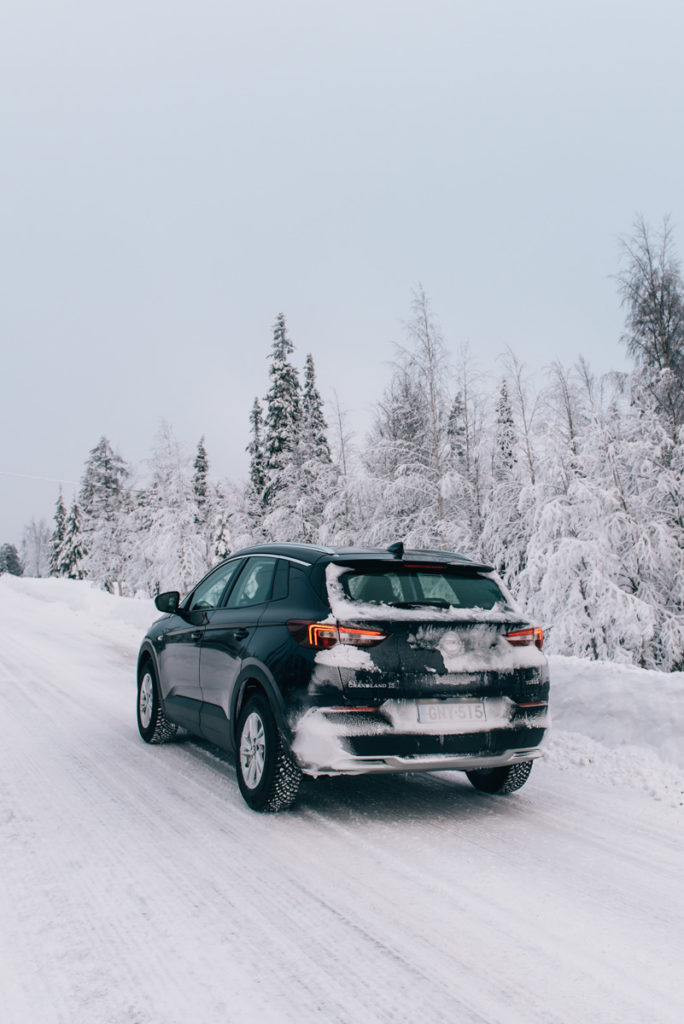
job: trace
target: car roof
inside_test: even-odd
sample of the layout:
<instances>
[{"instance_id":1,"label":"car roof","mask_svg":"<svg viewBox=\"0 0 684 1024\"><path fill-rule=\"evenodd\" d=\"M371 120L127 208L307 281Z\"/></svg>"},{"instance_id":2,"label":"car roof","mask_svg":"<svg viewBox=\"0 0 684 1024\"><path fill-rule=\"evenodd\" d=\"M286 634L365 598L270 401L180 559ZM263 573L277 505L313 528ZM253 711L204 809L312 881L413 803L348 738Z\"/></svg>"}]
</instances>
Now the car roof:
<instances>
[{"instance_id":1,"label":"car roof","mask_svg":"<svg viewBox=\"0 0 684 1024\"><path fill-rule=\"evenodd\" d=\"M285 542L274 542L250 547L233 553L231 557L239 555L266 554L281 555L311 564L321 561L346 563L359 561L380 562L408 561L427 564L437 562L441 565L462 565L476 571L494 571L491 566L474 561L464 554L432 549L403 549L403 545L393 545L391 549L372 548L347 546L330 546Z\"/></svg>"}]
</instances>

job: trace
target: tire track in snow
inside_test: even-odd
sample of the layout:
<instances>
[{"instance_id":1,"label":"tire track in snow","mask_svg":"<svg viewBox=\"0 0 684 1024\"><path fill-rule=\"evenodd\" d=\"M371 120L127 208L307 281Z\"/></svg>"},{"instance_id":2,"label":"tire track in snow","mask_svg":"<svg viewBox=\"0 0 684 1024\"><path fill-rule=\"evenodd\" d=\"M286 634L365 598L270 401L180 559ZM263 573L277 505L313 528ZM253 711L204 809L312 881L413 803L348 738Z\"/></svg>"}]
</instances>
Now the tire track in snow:
<instances>
[{"instance_id":1,"label":"tire track in snow","mask_svg":"<svg viewBox=\"0 0 684 1024\"><path fill-rule=\"evenodd\" d=\"M202 911L204 932L213 923L214 941L220 939L232 954L237 943L244 958L246 947L250 954L246 966L257 975L265 957L271 971L289 978L300 969L299 986L317 1007L315 1016L323 1012L331 1020L358 1020L365 1014L367 1019L383 1019L387 993L381 989L379 1001L377 982L371 982L351 1006L348 986L341 977L337 949L321 950L320 941L311 931L312 916L320 917L321 904L298 885L294 894L279 868L270 876L253 856L248 854L237 872L234 859L229 887L214 886L215 894L230 913L235 913L235 893L246 894L262 912L275 913L279 923L273 935L265 936L262 928L253 928L251 937L243 925L225 935L224 910L218 912L218 921L206 921L210 915L205 887L194 880L181 851L180 868L162 861L166 887L184 892L184 902ZM134 875L121 872L121 864L131 850L119 837L131 832L131 818L141 818L137 825L148 823L161 845L168 841L177 848L181 836L199 832L200 846L204 839L201 832L217 813L217 801L202 772L199 778L195 767L183 781L191 783L195 792L192 799L193 817L199 816L198 829L193 831L192 822L169 824L167 812L160 797L153 801L148 813L130 806L133 774L118 762L79 751L79 719L90 721L93 717L78 703L70 702L69 714L76 717L72 722L72 735L77 747L51 748L57 760L68 764L70 784L68 793L64 785L57 795L63 814L76 820L83 807L90 807L91 824L80 836L88 851L88 835L104 832L110 836L108 856L119 865L117 883L119 890L133 887ZM66 850L53 851L53 863L61 860L72 879L77 878L80 898L76 909L80 935L88 937L90 957L80 941L67 966L72 979L76 978L77 994L90 1008L97 1007L100 998L96 983L79 964L103 960L98 946L125 948L124 934L110 923L105 925L102 941L98 943L89 915L83 913L83 907L92 908L93 920L106 921L109 904L102 894L105 883L101 871L89 872L80 857L69 856L74 840L69 836ZM52 888L41 880L43 899L55 903L55 917L63 911L59 886ZM31 789L37 788L43 769L35 758L30 758L25 766ZM124 955L125 974L137 987L142 978L135 971L140 959L135 955ZM174 748L151 752L139 745L149 769L150 754L154 755L155 769L164 768L163 763ZM270 829L270 824L241 809L242 824L260 824L262 833ZM214 779L216 773L208 772L221 790L218 812L226 813L225 778ZM58 925L53 927L53 945L68 944ZM366 960L372 978L374 960L379 956L371 949ZM241 838L241 830L229 827L224 822L220 830ZM396 1020L408 1020L412 1017L396 1005ZM156 900L143 900L143 913L153 911ZM61 1005L68 1006L69 992L62 992ZM138 764L134 769L135 780L139 782L142 767ZM125 818L125 829L118 830L120 816ZM54 691L47 702L54 707L56 700ZM291 951L294 937L297 941L296 957ZM314 979L310 985L301 982L301 977ZM179 794L175 786L171 794L175 801ZM292 1018L302 1019L301 1008ZM381 949L379 955L384 960L387 951ZM40 718L40 710L35 706L34 715ZM233 784L233 797L237 796L237 787ZM102 849L92 850L100 858ZM326 993L325 1003L321 1002L321 993ZM170 828L174 834L166 839Z\"/></svg>"},{"instance_id":2,"label":"tire track in snow","mask_svg":"<svg viewBox=\"0 0 684 1024\"><path fill-rule=\"evenodd\" d=\"M267 902L270 911L276 911L279 922L300 929L315 916L318 920L318 931L335 931L327 919L320 921L320 906L343 922L343 930L354 932L357 957L359 934L364 946L362 960L371 977L387 966L387 954L400 961L405 978L407 962L411 965L408 974L414 984L430 981L436 991L420 992L418 1000L429 1018L437 1020L447 994L455 999L454 985L444 985L443 978L466 971L477 977L475 988L487 983L487 972L478 972L477 965L441 955L428 936L421 944L415 933L409 932L411 947L407 955L397 952L397 942L389 943L379 938L379 931L398 932L406 928L405 908L395 916L386 900L377 898L378 879L393 879L395 888L404 893L425 888L424 863L414 864L375 841L365 842L356 822L347 828L333 816L305 810L298 815L280 818L258 818L240 806L235 778L209 764L206 750L198 754L194 745L171 745L165 748L144 748L133 734L126 744L128 758L99 759L79 753L82 741L72 715L90 725L95 716L78 701L68 703L75 747L68 745L59 755L72 764L72 781L78 793L73 806L74 816L83 805L92 807L98 829L118 836L116 814L112 823L112 807L122 808L122 835L131 831L131 819L139 818L138 828L148 822L147 804L131 797L143 777L147 792L155 793L153 831L162 845L177 845L184 835L197 835L201 846L210 841L216 848L218 838L208 823L220 820L219 834L240 842L246 834L257 832L260 841L272 842L276 832L281 861L296 866L299 879L294 893L289 879L284 885L280 870L273 878L254 855L232 864L231 886L218 889L217 895L230 902L236 892L247 893L257 907ZM294 968L317 980L304 990L314 998L322 989L329 991L325 1011L341 1021L349 1007L349 995L335 982L340 970L336 954L321 961L320 951L309 952L299 938L298 958L284 955L293 938L293 932L284 927L270 943L267 958L274 970L292 973ZM322 893L311 890L316 881L316 863L322 858L335 862L334 847L346 847L358 873L366 870L365 858L370 859L372 883L356 877L352 883L343 868L329 871L323 881L328 890L336 893L337 907ZM449 908L467 919L482 919L486 896L480 891L464 903L464 887L449 886L448 875L432 888ZM207 891L193 882L187 859L180 855L179 868L163 863L170 886L184 890L186 901L207 916ZM423 785L407 780L383 781L381 790L413 805L413 812L427 804L431 815L441 805ZM512 1004L525 997L524 990L515 994L518 967L514 967L510 988L503 988L501 995L505 1012L501 1019L512 1020ZM262 935L257 943L247 934L250 955L247 966L257 973L264 949ZM359 1009L368 1012L378 999L378 981L364 988ZM380 1012L401 1013L401 1004L392 1003L391 993L381 989ZM437 907L431 906L432 925L438 935L449 935L449 920L438 920ZM303 853L314 825L319 843L313 860ZM169 820L167 801L180 802L183 821ZM117 860L128 852L128 844L113 841ZM501 904L495 899L487 928L501 912ZM478 1011L472 1005L467 1010L461 995L461 1007L474 1020ZM332 834L332 843L321 843L321 830ZM482 850L483 830L477 829L474 840ZM354 813L345 803L339 809L344 817ZM426 969L421 973L414 960L426 960ZM350 944L349 936L339 936L342 948ZM437 831L443 834L445 829L438 812ZM53 693L46 702L54 707L59 701ZM411 1019L414 1009L393 1019ZM545 1015L539 1019L554 1020L547 1005ZM351 900L352 907L341 910L339 904ZM235 931L227 936L229 946L235 941ZM213 872L213 865L202 864L205 872ZM260 886L255 891L254 877L259 874ZM476 802L492 803L487 798L475 797ZM294 916L291 907L301 906L300 913ZM290 835L293 822L297 822L296 835ZM185 817L191 805L194 820ZM35 704L35 714L41 715L39 702ZM474 936L481 945L485 935ZM193 789L190 803L186 787ZM405 999L403 986L394 984L400 991ZM244 954L245 934L241 933ZM120 754L118 735L115 746Z\"/></svg>"},{"instance_id":3,"label":"tire track in snow","mask_svg":"<svg viewBox=\"0 0 684 1024\"><path fill-rule=\"evenodd\" d=\"M511 872L509 885L488 879L489 889L482 887L482 865L471 864L472 868L480 867L480 885L453 887L448 866L438 864L438 889L445 905L458 908L460 901L465 921L470 923L467 930L468 941L480 947L481 958L471 947L470 971L480 963L496 963L498 976L509 971L509 997L520 987L521 979L528 982L526 1002L528 1014L534 1011L535 993L529 994L529 962L536 963L536 973L543 978L545 961L549 970L550 983L557 994L563 990L562 974L559 982L558 965L548 954L549 948L561 957L564 969L571 968L573 977L592 977L595 973L595 951L589 938L595 926L596 891L581 910L580 921L588 930L576 940L569 930L565 936L562 928L550 927L546 914L541 922L533 920L538 888L545 898L556 899L561 914L564 903L558 892L559 874L555 873L549 881L543 874L527 885L517 880L515 871ZM678 961L676 948L667 947L669 941L682 933L676 909L665 915L666 931L659 950L645 950L641 953L644 972L653 976L644 983L645 994L635 1007L633 996L626 1002L623 1019L644 1020L659 1006L663 1007L658 1020L677 1019L669 995ZM605 998L606 1007L615 1005L615 992L631 989L631 958L627 955L622 962L619 958L602 965L600 978L595 978L593 984ZM644 945L640 926L634 923L630 907L620 906L616 922L611 922L616 934L604 929L612 940L625 928L634 933L634 949ZM501 840L509 844L512 858L518 852L535 856L526 839L520 852L506 833L499 830L496 841L499 848L493 859L493 874L506 876L507 862L501 856ZM472 801L477 804L505 806L503 825L508 828L510 811L517 805L475 794ZM410 861L404 849L388 866L389 874L398 879ZM449 936L449 919L439 920L439 903L432 907L436 934ZM482 831L492 833L485 820L482 826L476 818L475 843L478 851L483 848ZM425 888L426 861L421 857L415 883ZM662 893L662 901L667 905L674 892L680 895L678 902L681 908L681 887L676 885ZM539 1007L539 1019L552 1020L552 1013L548 1001ZM460 831L455 833L457 847L472 842L473 834L471 829L465 839ZM576 982L569 985L568 1002L576 1001ZM430 784L429 777L415 780L416 789L423 789ZM565 910L571 913L576 894L573 890ZM471 922L480 922L486 926L480 935ZM498 983L489 979L489 987ZM502 1018L508 1019L510 1008ZM463 823L456 820L456 829Z\"/></svg>"}]
</instances>

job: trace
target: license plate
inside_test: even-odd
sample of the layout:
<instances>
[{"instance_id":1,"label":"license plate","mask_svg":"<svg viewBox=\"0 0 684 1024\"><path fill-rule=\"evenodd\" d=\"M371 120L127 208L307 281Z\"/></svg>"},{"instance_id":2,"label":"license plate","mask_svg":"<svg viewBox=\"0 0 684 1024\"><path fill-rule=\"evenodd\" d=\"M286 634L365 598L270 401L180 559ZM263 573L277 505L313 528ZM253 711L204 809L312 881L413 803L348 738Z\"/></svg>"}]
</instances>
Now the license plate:
<instances>
[{"instance_id":1,"label":"license plate","mask_svg":"<svg viewBox=\"0 0 684 1024\"><path fill-rule=\"evenodd\" d=\"M418 719L419 723L433 723L467 721L486 721L486 710L484 701L475 699L462 699L458 700L452 700L421 702L417 704Z\"/></svg>"}]
</instances>

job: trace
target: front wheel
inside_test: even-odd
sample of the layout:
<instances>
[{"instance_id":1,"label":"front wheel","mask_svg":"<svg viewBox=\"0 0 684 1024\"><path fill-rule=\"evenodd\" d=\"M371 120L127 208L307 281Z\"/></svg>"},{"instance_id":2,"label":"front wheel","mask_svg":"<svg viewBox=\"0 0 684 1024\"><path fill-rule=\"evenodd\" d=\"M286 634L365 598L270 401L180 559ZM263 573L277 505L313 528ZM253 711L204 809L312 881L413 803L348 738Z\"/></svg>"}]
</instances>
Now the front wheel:
<instances>
[{"instance_id":1,"label":"front wheel","mask_svg":"<svg viewBox=\"0 0 684 1024\"><path fill-rule=\"evenodd\" d=\"M268 702L263 696L255 695L248 700L239 718L238 727L237 773L239 787L244 800L254 811L279 811L288 808L295 799L302 777L301 770L284 746Z\"/></svg>"},{"instance_id":2,"label":"front wheel","mask_svg":"<svg viewBox=\"0 0 684 1024\"><path fill-rule=\"evenodd\" d=\"M505 795L514 792L522 787L528 779L533 765L533 761L524 761L516 764L490 769L480 769L466 772L468 779L475 788L486 793Z\"/></svg>"},{"instance_id":3,"label":"front wheel","mask_svg":"<svg viewBox=\"0 0 684 1024\"><path fill-rule=\"evenodd\" d=\"M141 670L138 683L137 718L139 733L145 742L155 744L166 742L176 734L177 726L167 719L162 706L157 682L152 664L148 660Z\"/></svg>"}]
</instances>

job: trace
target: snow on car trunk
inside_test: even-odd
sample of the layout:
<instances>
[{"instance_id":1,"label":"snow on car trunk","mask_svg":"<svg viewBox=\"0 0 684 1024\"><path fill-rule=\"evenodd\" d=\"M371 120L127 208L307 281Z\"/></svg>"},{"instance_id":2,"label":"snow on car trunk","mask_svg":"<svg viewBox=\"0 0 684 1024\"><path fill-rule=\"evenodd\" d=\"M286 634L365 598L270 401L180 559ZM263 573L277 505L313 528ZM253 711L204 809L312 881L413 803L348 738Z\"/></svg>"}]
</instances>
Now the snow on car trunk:
<instances>
[{"instance_id":1,"label":"snow on car trunk","mask_svg":"<svg viewBox=\"0 0 684 1024\"><path fill-rule=\"evenodd\" d=\"M494 681L493 673L513 673L522 669L532 669L531 675L546 667L546 658L532 641L523 646L511 644L505 637L525 625L520 612L511 606L491 574L478 574L473 581L459 573L456 582L469 583L481 581L494 590L485 594L492 607L466 607L411 604L407 607L398 607L390 598L405 596L394 580L392 594L385 589L385 598L369 601L351 599L348 577L362 574L352 565L331 563L326 568L326 584L332 612L337 621L382 630L388 638L367 651L368 657L351 664L342 645L326 653L326 664L340 666L344 689L389 690L399 694L411 695L423 691L461 692L475 685L486 686ZM390 567L375 573L376 593L382 593L378 582L385 584L395 575ZM374 674L368 678L357 669L366 669ZM361 582L374 579L367 571Z\"/></svg>"}]
</instances>

